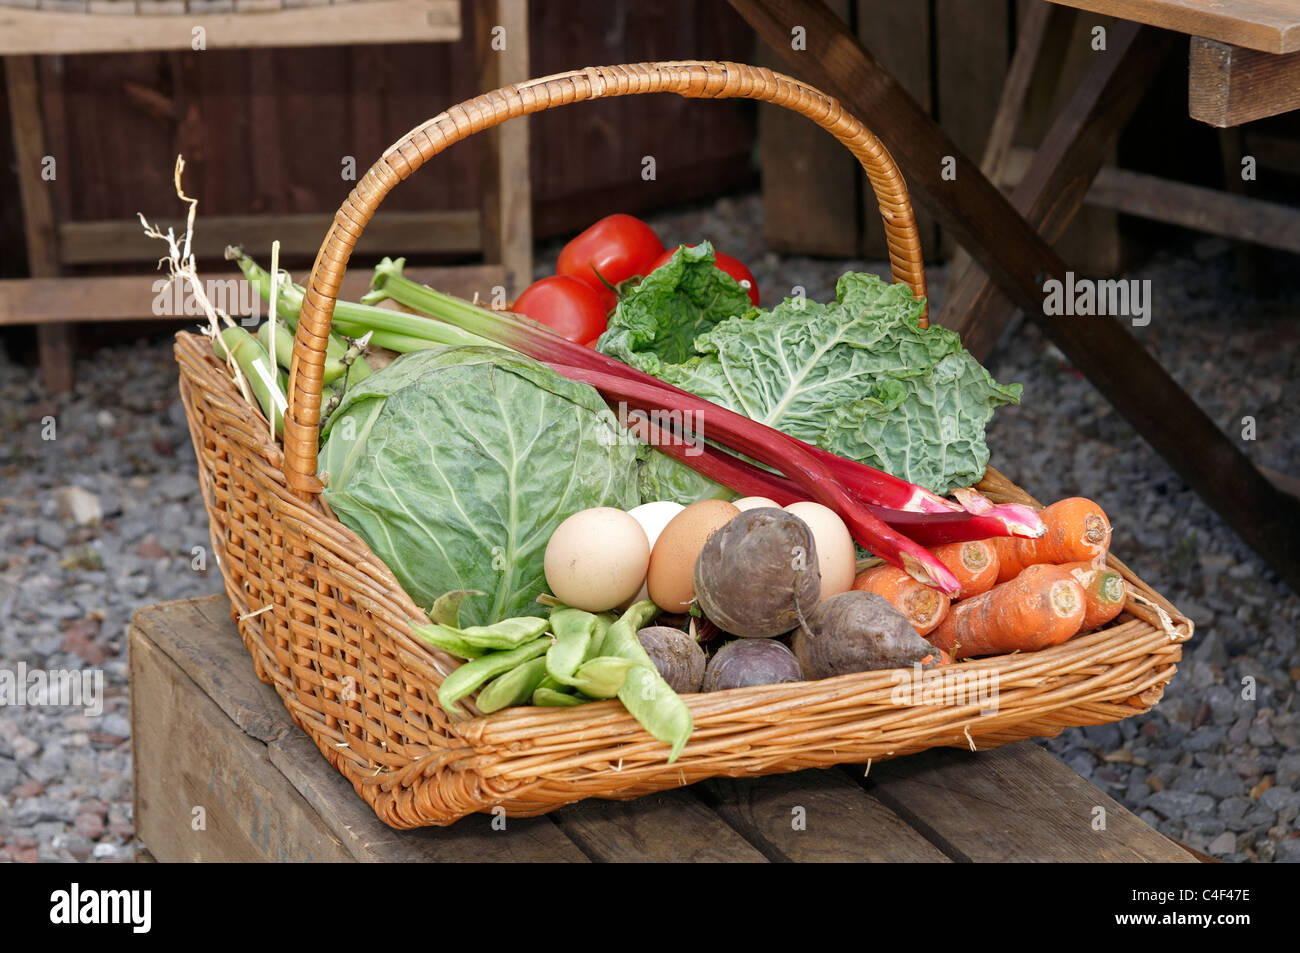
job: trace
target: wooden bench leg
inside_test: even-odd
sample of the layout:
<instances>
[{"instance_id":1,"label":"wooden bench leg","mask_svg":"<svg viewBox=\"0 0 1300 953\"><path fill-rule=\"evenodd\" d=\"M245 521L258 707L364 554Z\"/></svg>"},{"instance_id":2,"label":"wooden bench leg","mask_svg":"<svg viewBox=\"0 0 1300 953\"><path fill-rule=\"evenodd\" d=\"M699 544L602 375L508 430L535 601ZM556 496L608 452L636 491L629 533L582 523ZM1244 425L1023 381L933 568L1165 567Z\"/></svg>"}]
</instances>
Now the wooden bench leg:
<instances>
[{"instance_id":1,"label":"wooden bench leg","mask_svg":"<svg viewBox=\"0 0 1300 953\"><path fill-rule=\"evenodd\" d=\"M532 230L528 119L518 118L486 132L487 155L480 169L481 234L485 261L502 263L505 271L505 292L511 302L532 282ZM528 0L492 0L475 5L474 37L481 88L486 91L529 79Z\"/></svg>"},{"instance_id":2,"label":"wooden bench leg","mask_svg":"<svg viewBox=\"0 0 1300 953\"><path fill-rule=\"evenodd\" d=\"M55 180L46 180L42 174L45 168L46 151L39 99L35 56L9 56L4 58L9 109L13 130L14 144L30 275L35 278L55 277L59 272L59 266L51 189ZM65 324L38 324L38 342L42 379L47 390L56 393L70 390L72 382L71 328Z\"/></svg>"},{"instance_id":3,"label":"wooden bench leg","mask_svg":"<svg viewBox=\"0 0 1300 953\"><path fill-rule=\"evenodd\" d=\"M1232 440L1211 421L1139 342L1112 317L1058 320L1043 313L1046 281L1066 282L1067 263L891 77L822 4L800 0L729 0L764 40L788 62L792 71L836 98L879 136L907 174L914 199L925 204L1017 307L1021 308L1200 496L1295 589L1300 592L1300 503L1274 489ZM1065 195L1086 191L1104 154L1108 107L1099 108L1100 125L1083 116L1068 117L1077 126L1073 139L1055 138L1055 152L1076 172ZM1146 28L1126 41L1128 53L1113 69L1137 79L1148 66L1140 59L1170 40ZM794 23L805 29L806 50L792 50L789 40ZM1040 165L1038 181L1051 181L1059 174ZM941 175L949 157L955 168L955 180ZM1116 48L1122 33L1111 30L1111 47ZM1048 200L1064 200L1048 191Z\"/></svg>"},{"instance_id":4,"label":"wooden bench leg","mask_svg":"<svg viewBox=\"0 0 1300 953\"><path fill-rule=\"evenodd\" d=\"M72 326L62 323L44 323L37 326L38 351L42 383L47 391L53 394L71 391L73 378L72 355Z\"/></svg>"}]
</instances>

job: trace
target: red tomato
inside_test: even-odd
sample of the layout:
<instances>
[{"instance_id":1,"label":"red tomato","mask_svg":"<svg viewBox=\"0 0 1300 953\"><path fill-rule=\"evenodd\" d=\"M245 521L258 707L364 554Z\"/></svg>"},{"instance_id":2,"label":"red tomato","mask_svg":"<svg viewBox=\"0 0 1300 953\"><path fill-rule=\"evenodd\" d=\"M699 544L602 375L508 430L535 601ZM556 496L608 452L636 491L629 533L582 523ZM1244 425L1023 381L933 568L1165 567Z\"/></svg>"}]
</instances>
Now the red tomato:
<instances>
[{"instance_id":1,"label":"red tomato","mask_svg":"<svg viewBox=\"0 0 1300 953\"><path fill-rule=\"evenodd\" d=\"M633 276L649 274L651 264L664 249L662 242L646 223L630 215L620 213L605 217L571 240L562 250L557 263L557 274L572 277L607 295L610 309L615 304L613 295L601 280L615 286Z\"/></svg>"},{"instance_id":2,"label":"red tomato","mask_svg":"<svg viewBox=\"0 0 1300 953\"><path fill-rule=\"evenodd\" d=\"M737 259L724 253L714 250L715 266L730 275L747 290L748 295L753 305L757 307L759 303L759 295L756 282L752 274L746 266ZM669 261L672 255L678 249L674 248L664 251L648 270L653 271Z\"/></svg>"},{"instance_id":3,"label":"red tomato","mask_svg":"<svg viewBox=\"0 0 1300 953\"><path fill-rule=\"evenodd\" d=\"M603 333L607 325L607 311L596 291L587 285L568 276L556 275L543 278L535 282L521 294L511 309L549 327L568 340L580 343L589 341Z\"/></svg>"}]
</instances>

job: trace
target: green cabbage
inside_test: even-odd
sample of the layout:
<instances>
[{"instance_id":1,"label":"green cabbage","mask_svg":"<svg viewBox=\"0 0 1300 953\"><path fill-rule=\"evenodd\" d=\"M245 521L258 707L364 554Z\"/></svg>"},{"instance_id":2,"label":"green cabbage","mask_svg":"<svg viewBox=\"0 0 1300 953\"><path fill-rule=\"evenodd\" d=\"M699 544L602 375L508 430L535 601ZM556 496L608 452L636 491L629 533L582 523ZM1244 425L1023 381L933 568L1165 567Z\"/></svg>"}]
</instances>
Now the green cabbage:
<instances>
[{"instance_id":1,"label":"green cabbage","mask_svg":"<svg viewBox=\"0 0 1300 953\"><path fill-rule=\"evenodd\" d=\"M837 300L826 304L791 297L770 311L738 310L724 320L710 314L706 331L694 338L692 357L668 360L664 340L678 341L687 325L675 316L661 334L645 326L654 311L654 298L636 299L635 314L624 317L625 331L601 337L600 349L669 383L839 455L865 463L940 493L979 482L990 458L983 432L996 407L1020 400L1021 385L999 385L963 347L957 334L934 325L924 330L916 323L924 307L904 284L889 283L872 274L846 273L837 284ZM704 261L679 263L680 267L715 270Z\"/></svg>"},{"instance_id":2,"label":"green cabbage","mask_svg":"<svg viewBox=\"0 0 1300 953\"><path fill-rule=\"evenodd\" d=\"M593 388L569 380L521 354L490 347L455 347L411 352L352 388L329 420L319 465L325 500L343 523L359 534L417 603L426 607L450 590L483 590L490 598L468 599L460 610L462 625L487 625L506 618L545 613L535 598L546 589L543 567L544 550L555 527L574 512L599 505L630 509L640 502L637 486L638 448L624 437L616 419Z\"/></svg>"}]
</instances>

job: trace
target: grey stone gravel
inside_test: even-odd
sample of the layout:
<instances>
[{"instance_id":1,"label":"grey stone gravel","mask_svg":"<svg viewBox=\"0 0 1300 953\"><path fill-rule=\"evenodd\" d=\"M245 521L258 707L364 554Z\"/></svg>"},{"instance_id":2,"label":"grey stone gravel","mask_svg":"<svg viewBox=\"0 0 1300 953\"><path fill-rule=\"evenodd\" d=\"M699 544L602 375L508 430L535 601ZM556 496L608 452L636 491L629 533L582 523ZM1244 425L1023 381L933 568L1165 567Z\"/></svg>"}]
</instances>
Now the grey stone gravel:
<instances>
[{"instance_id":1,"label":"grey stone gravel","mask_svg":"<svg viewBox=\"0 0 1300 953\"><path fill-rule=\"evenodd\" d=\"M1148 805L1154 810L1171 819L1180 819L1190 815L1204 813L1214 809L1214 799L1208 795L1184 791L1167 790L1153 794L1148 800Z\"/></svg>"},{"instance_id":2,"label":"grey stone gravel","mask_svg":"<svg viewBox=\"0 0 1300 953\"><path fill-rule=\"evenodd\" d=\"M1277 784L1289 787L1300 786L1300 751L1288 753L1281 758L1278 764L1275 780Z\"/></svg>"},{"instance_id":3,"label":"grey stone gravel","mask_svg":"<svg viewBox=\"0 0 1300 953\"><path fill-rule=\"evenodd\" d=\"M34 368L16 365L0 348L0 661L7 669L21 661L31 668L101 671L105 711L93 718L74 708L30 704L5 710L0 718L0 836L6 843L35 838L40 861L130 860L135 848L107 827L82 819L82 802L92 795L110 802L130 827L130 727L127 710L126 628L135 609L148 603L221 591L218 571L191 572L188 560L141 560L134 553L146 534L172 534L177 549L209 544L194 459L177 391L177 373L167 339L113 346L77 363L74 393L54 400L43 393ZM56 439L43 441L41 419L55 417ZM19 797L15 793L34 781L46 786L37 796Z\"/></svg>"}]
</instances>

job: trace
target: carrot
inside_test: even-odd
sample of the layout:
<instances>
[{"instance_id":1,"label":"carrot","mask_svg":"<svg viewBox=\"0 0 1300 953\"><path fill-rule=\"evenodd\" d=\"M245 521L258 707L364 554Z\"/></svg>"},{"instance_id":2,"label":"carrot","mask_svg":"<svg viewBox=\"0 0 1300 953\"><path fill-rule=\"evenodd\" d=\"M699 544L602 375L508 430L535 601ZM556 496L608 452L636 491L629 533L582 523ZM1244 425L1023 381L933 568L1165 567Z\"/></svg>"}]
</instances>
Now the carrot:
<instances>
[{"instance_id":1,"label":"carrot","mask_svg":"<svg viewBox=\"0 0 1300 953\"><path fill-rule=\"evenodd\" d=\"M1127 596L1123 580L1119 573L1105 566L1097 566L1090 562L1076 562L1063 565L1080 582L1085 594L1085 617L1080 631L1090 631L1110 622L1123 610Z\"/></svg>"},{"instance_id":2,"label":"carrot","mask_svg":"<svg viewBox=\"0 0 1300 953\"><path fill-rule=\"evenodd\" d=\"M950 600L946 594L921 584L904 571L889 564L867 570L856 577L852 589L876 593L888 601L905 616L921 636L925 636L938 626L948 611Z\"/></svg>"},{"instance_id":3,"label":"carrot","mask_svg":"<svg viewBox=\"0 0 1300 953\"><path fill-rule=\"evenodd\" d=\"M1047 529L1046 534L1037 540L1006 537L995 540L999 561L998 583L1002 583L1017 577L1025 567L1045 563L1062 564L1080 561L1091 561L1106 554L1111 536L1111 527L1103 511L1096 503L1081 497L1062 499L1039 513Z\"/></svg>"},{"instance_id":4,"label":"carrot","mask_svg":"<svg viewBox=\"0 0 1300 953\"><path fill-rule=\"evenodd\" d=\"M956 603L939 626L927 637L932 644L958 658L1009 653L1015 651L1033 651L1063 643L1079 632L1085 616L1085 599L1082 587L1068 569L1051 565L1034 565L1027 568L1013 580L999 585L981 595Z\"/></svg>"},{"instance_id":5,"label":"carrot","mask_svg":"<svg viewBox=\"0 0 1300 953\"><path fill-rule=\"evenodd\" d=\"M962 588L955 599L964 599L986 592L997 583L999 559L993 540L978 540L967 542L951 543L931 548L931 552L952 571Z\"/></svg>"}]
</instances>

